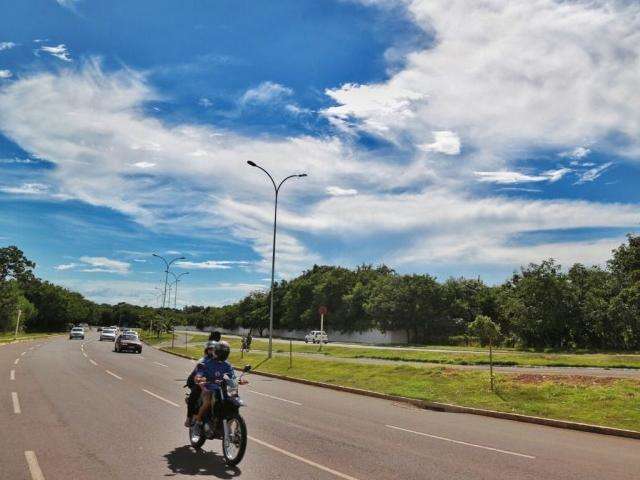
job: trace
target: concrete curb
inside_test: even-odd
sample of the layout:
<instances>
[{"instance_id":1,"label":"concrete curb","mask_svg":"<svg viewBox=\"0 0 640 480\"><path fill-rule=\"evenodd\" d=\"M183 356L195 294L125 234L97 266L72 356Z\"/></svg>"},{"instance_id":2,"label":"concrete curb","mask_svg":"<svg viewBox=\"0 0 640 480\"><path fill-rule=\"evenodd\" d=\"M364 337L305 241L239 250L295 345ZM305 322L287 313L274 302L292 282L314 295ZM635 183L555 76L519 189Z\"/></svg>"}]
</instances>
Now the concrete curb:
<instances>
[{"instance_id":1,"label":"concrete curb","mask_svg":"<svg viewBox=\"0 0 640 480\"><path fill-rule=\"evenodd\" d=\"M45 335L36 337L26 338L17 340L13 340L8 342L0 342L0 347L7 345L9 345L19 343L24 343L38 340L49 339L47 338L58 336L64 334L48 334L50 335Z\"/></svg>"},{"instance_id":2,"label":"concrete curb","mask_svg":"<svg viewBox=\"0 0 640 480\"><path fill-rule=\"evenodd\" d=\"M267 377L349 393L409 404L420 408L442 412L455 413L463 413L490 417L572 430L629 438L640 439L640 431L636 431L555 419L482 409L429 401L381 393L357 388L331 384L292 377L284 375L265 372L252 371L251 373ZM184 358L193 360L190 356L162 349L157 349L164 352ZM233 367L238 371L242 368Z\"/></svg>"}]
</instances>

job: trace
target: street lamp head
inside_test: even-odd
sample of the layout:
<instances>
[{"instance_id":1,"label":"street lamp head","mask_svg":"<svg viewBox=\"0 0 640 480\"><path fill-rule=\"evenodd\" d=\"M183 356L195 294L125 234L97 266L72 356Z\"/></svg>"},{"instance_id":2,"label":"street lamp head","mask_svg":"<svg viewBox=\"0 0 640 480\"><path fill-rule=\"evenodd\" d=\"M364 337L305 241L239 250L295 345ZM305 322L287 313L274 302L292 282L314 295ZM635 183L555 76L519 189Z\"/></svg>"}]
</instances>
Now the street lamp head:
<instances>
[{"instance_id":1,"label":"street lamp head","mask_svg":"<svg viewBox=\"0 0 640 480\"><path fill-rule=\"evenodd\" d=\"M247 164L253 167L257 167L257 164L254 162L250 160L246 162L248 163Z\"/></svg>"},{"instance_id":2,"label":"street lamp head","mask_svg":"<svg viewBox=\"0 0 640 480\"><path fill-rule=\"evenodd\" d=\"M155 253L152 253L152 256L157 257L161 257Z\"/></svg>"},{"instance_id":3,"label":"street lamp head","mask_svg":"<svg viewBox=\"0 0 640 480\"><path fill-rule=\"evenodd\" d=\"M305 173L301 174L299 174L298 177L303 178L301 177L305 177L309 176Z\"/></svg>"}]
</instances>

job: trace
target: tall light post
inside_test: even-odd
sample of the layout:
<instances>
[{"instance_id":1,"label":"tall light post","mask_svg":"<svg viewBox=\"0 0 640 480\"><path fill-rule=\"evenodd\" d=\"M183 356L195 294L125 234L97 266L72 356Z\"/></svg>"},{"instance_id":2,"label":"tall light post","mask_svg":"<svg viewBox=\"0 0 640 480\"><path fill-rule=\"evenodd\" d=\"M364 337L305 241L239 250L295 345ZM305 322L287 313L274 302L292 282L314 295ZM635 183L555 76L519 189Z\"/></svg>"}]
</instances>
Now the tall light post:
<instances>
[{"instance_id":1,"label":"tall light post","mask_svg":"<svg viewBox=\"0 0 640 480\"><path fill-rule=\"evenodd\" d=\"M167 297L168 277L170 267L175 261L180 260L184 260L186 257L179 257L175 258L168 262L165 258L153 252L152 256L159 258L164 262L166 267L165 272L165 280L164 285L163 302L162 307L164 310L165 306Z\"/></svg>"},{"instance_id":2,"label":"tall light post","mask_svg":"<svg viewBox=\"0 0 640 480\"><path fill-rule=\"evenodd\" d=\"M269 178L273 185L275 193L274 214L273 239L272 254L271 285L270 311L269 324L269 335L268 358L272 358L273 323L274 309L274 287L275 265L276 241L277 217L277 210L279 190L286 181L291 178L299 178L306 177L307 173L290 175L286 177L277 185L275 181L270 173L265 169L252 161L247 161L247 164L263 171Z\"/></svg>"},{"instance_id":3,"label":"tall light post","mask_svg":"<svg viewBox=\"0 0 640 480\"><path fill-rule=\"evenodd\" d=\"M174 278L175 287L174 290L174 309L178 308L177 307L177 299L178 281L179 283L181 277L185 275L189 274L189 272L184 272L177 275L173 272L169 272Z\"/></svg>"}]
</instances>

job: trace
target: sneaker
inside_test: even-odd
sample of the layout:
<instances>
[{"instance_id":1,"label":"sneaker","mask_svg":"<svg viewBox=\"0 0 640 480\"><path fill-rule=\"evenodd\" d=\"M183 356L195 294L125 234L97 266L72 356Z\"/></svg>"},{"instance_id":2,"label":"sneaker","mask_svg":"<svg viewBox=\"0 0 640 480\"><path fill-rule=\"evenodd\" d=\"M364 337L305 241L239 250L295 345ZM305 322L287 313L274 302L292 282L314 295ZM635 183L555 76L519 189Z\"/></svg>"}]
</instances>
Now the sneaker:
<instances>
[{"instance_id":1,"label":"sneaker","mask_svg":"<svg viewBox=\"0 0 640 480\"><path fill-rule=\"evenodd\" d=\"M191 424L192 431L192 435L194 436L198 436L198 437L202 435L202 422L194 421L192 425Z\"/></svg>"},{"instance_id":2,"label":"sneaker","mask_svg":"<svg viewBox=\"0 0 640 480\"><path fill-rule=\"evenodd\" d=\"M184 423L184 425L186 428L190 428L192 423L191 417L190 419L188 416Z\"/></svg>"}]
</instances>

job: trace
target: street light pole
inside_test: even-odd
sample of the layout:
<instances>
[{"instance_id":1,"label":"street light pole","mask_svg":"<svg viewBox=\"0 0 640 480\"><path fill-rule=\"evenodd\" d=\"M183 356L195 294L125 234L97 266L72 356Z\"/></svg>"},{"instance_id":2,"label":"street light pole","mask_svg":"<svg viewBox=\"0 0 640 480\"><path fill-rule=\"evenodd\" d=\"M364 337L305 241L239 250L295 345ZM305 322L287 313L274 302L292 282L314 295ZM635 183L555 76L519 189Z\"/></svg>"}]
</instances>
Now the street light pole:
<instances>
[{"instance_id":1,"label":"street light pole","mask_svg":"<svg viewBox=\"0 0 640 480\"><path fill-rule=\"evenodd\" d=\"M177 307L177 299L178 281L179 283L181 277L185 275L189 274L189 272L184 272L178 275L172 272L168 272L171 273L175 280L174 281L175 285L174 292L174 309L178 308Z\"/></svg>"},{"instance_id":2,"label":"street light pole","mask_svg":"<svg viewBox=\"0 0 640 480\"><path fill-rule=\"evenodd\" d=\"M164 285L163 302L162 307L164 310L166 304L167 296L168 279L169 269L171 264L178 260L184 260L186 257L179 257L175 258L168 262L165 258L153 252L152 256L159 258L164 262L166 267L165 272L165 281Z\"/></svg>"},{"instance_id":3,"label":"street light pole","mask_svg":"<svg viewBox=\"0 0 640 480\"><path fill-rule=\"evenodd\" d=\"M306 177L307 173L287 176L277 185L275 181L270 173L265 169L252 161L247 161L247 164L263 171L270 179L273 185L275 194L274 211L273 237L272 252L271 285L269 328L269 335L268 358L272 358L273 327L274 305L275 262L276 246L277 220L277 211L279 190L286 181L291 178L299 178Z\"/></svg>"}]
</instances>

